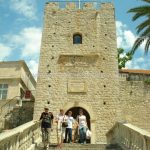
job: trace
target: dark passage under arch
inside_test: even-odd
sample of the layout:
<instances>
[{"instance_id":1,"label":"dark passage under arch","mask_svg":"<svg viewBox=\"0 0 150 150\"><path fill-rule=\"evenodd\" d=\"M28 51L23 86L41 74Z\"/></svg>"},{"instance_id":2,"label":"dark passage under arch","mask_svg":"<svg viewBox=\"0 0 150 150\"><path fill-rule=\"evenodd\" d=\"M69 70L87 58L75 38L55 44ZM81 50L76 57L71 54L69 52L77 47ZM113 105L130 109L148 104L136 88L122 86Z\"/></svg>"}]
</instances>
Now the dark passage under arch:
<instances>
[{"instance_id":1,"label":"dark passage under arch","mask_svg":"<svg viewBox=\"0 0 150 150\"><path fill-rule=\"evenodd\" d=\"M69 110L67 110L65 114L67 115L68 113L68 111L72 111L72 115L75 120L79 114L79 110L82 109L83 110L83 114L86 116L88 128L91 130L90 116L89 114L84 108L80 107L74 107L70 108ZM87 143L90 143L91 141L92 140L87 140Z\"/></svg>"},{"instance_id":2,"label":"dark passage under arch","mask_svg":"<svg viewBox=\"0 0 150 150\"><path fill-rule=\"evenodd\" d=\"M88 128L91 129L90 120L90 115L89 114L84 108L80 107L75 107L71 108L68 110L67 111L65 114L69 113L68 112L68 111L72 111L72 115L74 118L75 120L79 114L79 110L82 109L83 110L83 114L86 116Z\"/></svg>"}]
</instances>

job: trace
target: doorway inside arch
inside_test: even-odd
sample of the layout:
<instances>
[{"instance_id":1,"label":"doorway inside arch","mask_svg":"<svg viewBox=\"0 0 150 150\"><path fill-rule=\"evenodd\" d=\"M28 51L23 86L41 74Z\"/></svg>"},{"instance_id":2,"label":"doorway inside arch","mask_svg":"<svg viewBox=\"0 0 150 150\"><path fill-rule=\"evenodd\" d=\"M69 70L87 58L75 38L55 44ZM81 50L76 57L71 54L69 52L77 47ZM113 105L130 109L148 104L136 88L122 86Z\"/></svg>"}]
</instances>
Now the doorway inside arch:
<instances>
[{"instance_id":1,"label":"doorway inside arch","mask_svg":"<svg viewBox=\"0 0 150 150\"><path fill-rule=\"evenodd\" d=\"M70 108L69 110L67 110L65 114L67 115L69 111L72 111L72 115L75 120L79 114L79 110L82 109L83 111L83 113L86 117L88 127L91 131L91 129L90 116L88 112L88 111L81 107L74 107ZM91 141L92 140L87 140L87 143L90 143Z\"/></svg>"}]
</instances>

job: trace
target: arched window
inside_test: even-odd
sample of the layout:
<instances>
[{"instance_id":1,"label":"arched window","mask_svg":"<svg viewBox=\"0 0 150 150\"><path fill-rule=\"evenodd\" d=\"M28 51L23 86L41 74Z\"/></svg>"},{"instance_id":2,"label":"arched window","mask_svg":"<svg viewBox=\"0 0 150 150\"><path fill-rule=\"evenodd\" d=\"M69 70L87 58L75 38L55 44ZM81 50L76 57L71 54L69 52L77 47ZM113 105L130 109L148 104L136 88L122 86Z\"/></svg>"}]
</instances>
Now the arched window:
<instances>
[{"instance_id":1,"label":"arched window","mask_svg":"<svg viewBox=\"0 0 150 150\"><path fill-rule=\"evenodd\" d=\"M74 34L73 37L73 44L82 44L82 35L80 34Z\"/></svg>"}]
</instances>

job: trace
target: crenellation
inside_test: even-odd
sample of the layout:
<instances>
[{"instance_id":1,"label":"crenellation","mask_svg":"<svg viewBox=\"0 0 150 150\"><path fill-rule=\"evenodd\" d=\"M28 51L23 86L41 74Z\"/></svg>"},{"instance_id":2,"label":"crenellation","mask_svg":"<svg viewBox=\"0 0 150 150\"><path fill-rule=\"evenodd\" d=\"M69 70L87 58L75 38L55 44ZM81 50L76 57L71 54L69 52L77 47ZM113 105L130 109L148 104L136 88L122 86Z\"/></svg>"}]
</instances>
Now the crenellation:
<instances>
[{"instance_id":1,"label":"crenellation","mask_svg":"<svg viewBox=\"0 0 150 150\"><path fill-rule=\"evenodd\" d=\"M71 10L76 9L76 4L72 2L73 3L67 3L66 5L66 9L67 9Z\"/></svg>"},{"instance_id":2,"label":"crenellation","mask_svg":"<svg viewBox=\"0 0 150 150\"><path fill-rule=\"evenodd\" d=\"M110 9L114 9L114 7L113 3L109 2L111 3L101 3L101 9L105 9L106 10Z\"/></svg>"},{"instance_id":3,"label":"crenellation","mask_svg":"<svg viewBox=\"0 0 150 150\"><path fill-rule=\"evenodd\" d=\"M85 2L80 4L76 2L68 2L62 1L64 2L47 2L46 5L46 9L49 9L50 11L59 10L75 10L79 9L84 10L93 10L108 9L113 9L114 7L112 3L108 3L94 2Z\"/></svg>"},{"instance_id":4,"label":"crenellation","mask_svg":"<svg viewBox=\"0 0 150 150\"><path fill-rule=\"evenodd\" d=\"M48 9L50 11L58 10L59 8L59 3L57 2L47 2L46 5L45 9L47 13Z\"/></svg>"},{"instance_id":5,"label":"crenellation","mask_svg":"<svg viewBox=\"0 0 150 150\"><path fill-rule=\"evenodd\" d=\"M95 9L94 6L94 4L92 3L84 3L83 5L83 9L86 10Z\"/></svg>"}]
</instances>

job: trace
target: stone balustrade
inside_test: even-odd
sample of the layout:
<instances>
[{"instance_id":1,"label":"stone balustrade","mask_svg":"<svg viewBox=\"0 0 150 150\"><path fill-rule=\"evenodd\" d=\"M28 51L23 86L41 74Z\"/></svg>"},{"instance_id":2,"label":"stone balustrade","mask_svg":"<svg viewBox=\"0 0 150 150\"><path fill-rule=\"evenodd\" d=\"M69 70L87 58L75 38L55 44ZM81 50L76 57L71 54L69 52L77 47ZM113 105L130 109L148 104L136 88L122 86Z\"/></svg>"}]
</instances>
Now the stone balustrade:
<instances>
[{"instance_id":1,"label":"stone balustrade","mask_svg":"<svg viewBox=\"0 0 150 150\"><path fill-rule=\"evenodd\" d=\"M117 144L123 148L123 149L128 150L150 150L150 133L137 127L132 125L128 123L116 123L114 127L106 134L108 143L115 144Z\"/></svg>"},{"instance_id":2,"label":"stone balustrade","mask_svg":"<svg viewBox=\"0 0 150 150\"><path fill-rule=\"evenodd\" d=\"M8 99L5 103L0 106L0 121L1 119L0 125L0 129L3 129L5 125L4 126L5 122L5 116L12 111L14 107L19 107L19 102L18 104L20 97L21 96L17 96L12 99Z\"/></svg>"},{"instance_id":3,"label":"stone balustrade","mask_svg":"<svg viewBox=\"0 0 150 150\"><path fill-rule=\"evenodd\" d=\"M40 126L39 122L36 122L32 121L25 124L11 130L8 130L0 134L0 150L35 150L36 144L40 143L41 139L40 138Z\"/></svg>"}]
</instances>

